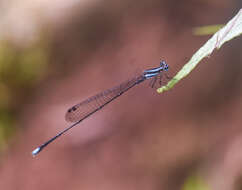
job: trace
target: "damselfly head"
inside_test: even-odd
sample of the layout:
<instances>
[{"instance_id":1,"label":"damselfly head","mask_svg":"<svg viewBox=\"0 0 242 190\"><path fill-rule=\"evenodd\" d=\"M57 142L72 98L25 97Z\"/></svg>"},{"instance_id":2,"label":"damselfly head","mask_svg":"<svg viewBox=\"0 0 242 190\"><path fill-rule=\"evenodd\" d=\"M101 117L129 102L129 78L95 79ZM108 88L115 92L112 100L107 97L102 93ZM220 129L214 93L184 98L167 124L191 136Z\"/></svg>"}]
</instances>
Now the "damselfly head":
<instances>
[{"instance_id":1,"label":"damselfly head","mask_svg":"<svg viewBox=\"0 0 242 190\"><path fill-rule=\"evenodd\" d=\"M161 61L160 62L160 67L164 68L162 69L166 71L169 69L168 63L167 65L166 62L163 60Z\"/></svg>"}]
</instances>

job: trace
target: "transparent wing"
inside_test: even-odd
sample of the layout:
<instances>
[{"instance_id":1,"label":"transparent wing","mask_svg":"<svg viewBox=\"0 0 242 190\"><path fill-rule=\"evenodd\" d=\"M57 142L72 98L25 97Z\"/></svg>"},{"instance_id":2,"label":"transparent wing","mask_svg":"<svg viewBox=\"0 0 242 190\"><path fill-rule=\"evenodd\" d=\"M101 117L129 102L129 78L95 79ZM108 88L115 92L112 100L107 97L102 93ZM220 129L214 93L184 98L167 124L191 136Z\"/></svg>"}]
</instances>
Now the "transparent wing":
<instances>
[{"instance_id":1,"label":"transparent wing","mask_svg":"<svg viewBox=\"0 0 242 190\"><path fill-rule=\"evenodd\" d=\"M66 121L71 122L76 122L81 120L87 117L93 113L100 109L107 104L117 97L121 95L121 94L137 84L145 80L144 75L139 75L141 76L137 76L130 80L126 81L115 87L104 91L98 94L87 99L80 103L75 105L69 109L66 113L65 117Z\"/></svg>"}]
</instances>

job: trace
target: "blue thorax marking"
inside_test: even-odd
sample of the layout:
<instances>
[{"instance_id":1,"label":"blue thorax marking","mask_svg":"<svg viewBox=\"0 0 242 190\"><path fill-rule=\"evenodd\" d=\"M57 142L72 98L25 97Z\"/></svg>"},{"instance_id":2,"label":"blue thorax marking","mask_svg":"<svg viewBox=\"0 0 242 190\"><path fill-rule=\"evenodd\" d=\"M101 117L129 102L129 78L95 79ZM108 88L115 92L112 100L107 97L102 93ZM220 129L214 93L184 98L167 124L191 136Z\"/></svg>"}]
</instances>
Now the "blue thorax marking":
<instances>
[{"instance_id":1,"label":"blue thorax marking","mask_svg":"<svg viewBox=\"0 0 242 190\"><path fill-rule=\"evenodd\" d=\"M157 73L148 73L144 74L145 78L148 79L153 77L159 74L159 72Z\"/></svg>"},{"instance_id":2,"label":"blue thorax marking","mask_svg":"<svg viewBox=\"0 0 242 190\"><path fill-rule=\"evenodd\" d=\"M148 69L143 72L144 77L147 79L151 78L158 75L159 74L163 71L167 71L169 68L169 66L167 65L165 61L161 61L160 64L160 66L156 68Z\"/></svg>"}]
</instances>

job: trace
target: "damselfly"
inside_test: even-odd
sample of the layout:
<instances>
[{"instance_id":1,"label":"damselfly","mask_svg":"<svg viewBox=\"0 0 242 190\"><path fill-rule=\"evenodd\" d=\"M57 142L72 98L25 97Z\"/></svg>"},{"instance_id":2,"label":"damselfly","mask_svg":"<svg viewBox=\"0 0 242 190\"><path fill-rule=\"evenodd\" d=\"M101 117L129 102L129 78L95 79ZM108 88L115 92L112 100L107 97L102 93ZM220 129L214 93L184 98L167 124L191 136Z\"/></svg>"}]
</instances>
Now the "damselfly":
<instances>
[{"instance_id":1,"label":"damselfly","mask_svg":"<svg viewBox=\"0 0 242 190\"><path fill-rule=\"evenodd\" d=\"M143 71L143 73L137 76L132 79L122 83L119 85L110 89L104 91L98 94L87 99L80 103L75 105L69 109L68 110L65 116L66 121L73 122L73 124L59 133L55 136L37 148L33 151L32 150L32 155L35 156L49 144L75 126L85 119L104 107L106 105L133 87L148 79L154 78L154 81L152 85L153 86L157 79L158 77L161 81L162 72L164 71L168 71L169 66L167 65L165 61L161 61L159 67L154 68Z\"/></svg>"}]
</instances>

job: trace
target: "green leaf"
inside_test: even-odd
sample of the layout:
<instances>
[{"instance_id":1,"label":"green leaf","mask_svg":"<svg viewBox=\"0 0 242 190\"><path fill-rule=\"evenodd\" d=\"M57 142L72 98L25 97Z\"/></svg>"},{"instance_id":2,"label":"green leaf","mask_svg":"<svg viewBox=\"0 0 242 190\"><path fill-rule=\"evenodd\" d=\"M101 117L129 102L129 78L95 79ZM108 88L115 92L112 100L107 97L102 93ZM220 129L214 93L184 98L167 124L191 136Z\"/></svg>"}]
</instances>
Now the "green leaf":
<instances>
[{"instance_id":1,"label":"green leaf","mask_svg":"<svg viewBox=\"0 0 242 190\"><path fill-rule=\"evenodd\" d=\"M215 48L219 49L224 43L242 34L242 10L241 8L237 15L233 18L221 29L217 32L199 49L192 57L187 64L185 64L181 70L166 84L168 85L163 86L156 91L159 93L161 93L170 89L174 87L174 85L189 74L197 65L202 59L211 55Z\"/></svg>"},{"instance_id":2,"label":"green leaf","mask_svg":"<svg viewBox=\"0 0 242 190\"><path fill-rule=\"evenodd\" d=\"M203 35L209 35L213 34L223 27L225 25L219 24L221 25L211 25L196 27L193 29L193 34L196 35L202 36Z\"/></svg>"},{"instance_id":3,"label":"green leaf","mask_svg":"<svg viewBox=\"0 0 242 190\"><path fill-rule=\"evenodd\" d=\"M207 184L206 184L202 178L195 175L191 176L189 176L185 181L184 186L183 184L182 190L208 190L210 189Z\"/></svg>"}]
</instances>

